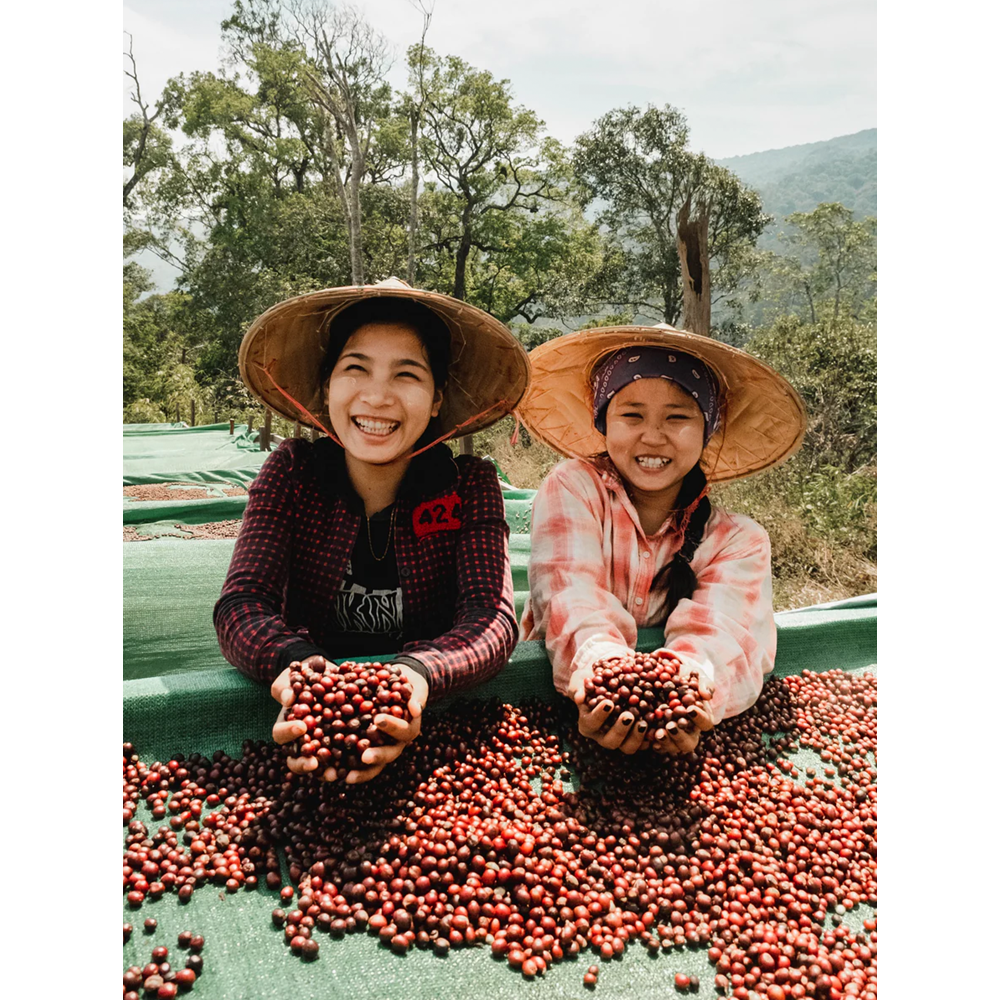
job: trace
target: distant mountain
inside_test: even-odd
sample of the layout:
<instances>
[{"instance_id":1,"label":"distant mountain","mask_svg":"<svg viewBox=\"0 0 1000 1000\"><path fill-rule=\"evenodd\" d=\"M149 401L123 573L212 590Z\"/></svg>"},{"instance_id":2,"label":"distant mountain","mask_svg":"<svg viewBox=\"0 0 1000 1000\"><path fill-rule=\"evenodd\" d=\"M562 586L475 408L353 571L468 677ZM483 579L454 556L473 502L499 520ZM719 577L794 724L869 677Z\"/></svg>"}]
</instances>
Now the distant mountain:
<instances>
[{"instance_id":1,"label":"distant mountain","mask_svg":"<svg viewBox=\"0 0 1000 1000\"><path fill-rule=\"evenodd\" d=\"M877 130L873 128L833 139L717 160L718 164L729 169L761 195L765 210L775 218L757 240L757 248L784 255L793 254L794 250L778 239L778 234L787 227L784 220L793 212L810 212L822 203L837 202L852 210L856 219L877 215ZM713 320L724 323L730 319L743 319L756 326L764 322L764 303L744 303L742 311L735 314L722 302L713 312Z\"/></svg>"},{"instance_id":2,"label":"distant mountain","mask_svg":"<svg viewBox=\"0 0 1000 1000\"><path fill-rule=\"evenodd\" d=\"M716 162L732 171L742 180L760 193L766 210L775 217L775 222L761 238L759 245L772 250L775 233L788 215L794 212L808 212L823 202L839 202L854 211L856 219L877 214L877 130L873 128L828 140L722 159Z\"/></svg>"}]
</instances>

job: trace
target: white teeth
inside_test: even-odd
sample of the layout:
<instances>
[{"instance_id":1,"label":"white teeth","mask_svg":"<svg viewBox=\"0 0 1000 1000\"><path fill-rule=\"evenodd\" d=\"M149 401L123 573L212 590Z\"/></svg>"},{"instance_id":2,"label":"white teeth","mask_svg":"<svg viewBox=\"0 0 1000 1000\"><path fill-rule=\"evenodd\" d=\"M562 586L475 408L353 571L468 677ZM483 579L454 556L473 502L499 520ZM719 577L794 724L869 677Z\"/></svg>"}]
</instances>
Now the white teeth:
<instances>
[{"instance_id":1,"label":"white teeth","mask_svg":"<svg viewBox=\"0 0 1000 1000\"><path fill-rule=\"evenodd\" d=\"M354 420L358 427L367 433L379 435L388 435L399 426L398 422L355 417Z\"/></svg>"},{"instance_id":2,"label":"white teeth","mask_svg":"<svg viewBox=\"0 0 1000 1000\"><path fill-rule=\"evenodd\" d=\"M640 456L636 458L637 464L646 469L655 470L663 468L669 463L669 459L655 456Z\"/></svg>"}]
</instances>

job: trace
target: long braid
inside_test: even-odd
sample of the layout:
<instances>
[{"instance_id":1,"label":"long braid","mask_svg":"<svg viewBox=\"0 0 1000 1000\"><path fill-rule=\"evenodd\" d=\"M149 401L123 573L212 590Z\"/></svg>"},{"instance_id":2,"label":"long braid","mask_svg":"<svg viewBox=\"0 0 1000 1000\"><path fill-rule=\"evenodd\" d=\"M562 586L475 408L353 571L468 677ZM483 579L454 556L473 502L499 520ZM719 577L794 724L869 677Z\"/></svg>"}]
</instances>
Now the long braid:
<instances>
[{"instance_id":1,"label":"long braid","mask_svg":"<svg viewBox=\"0 0 1000 1000\"><path fill-rule=\"evenodd\" d=\"M705 528L713 507L707 495L702 498L688 519L681 547L670 562L659 571L653 581L651 589L666 588L666 615L671 614L681 600L692 597L697 581L690 562L703 537ZM706 487L707 481L700 465L696 465L685 478L678 499L678 508L682 510L691 505Z\"/></svg>"}]
</instances>

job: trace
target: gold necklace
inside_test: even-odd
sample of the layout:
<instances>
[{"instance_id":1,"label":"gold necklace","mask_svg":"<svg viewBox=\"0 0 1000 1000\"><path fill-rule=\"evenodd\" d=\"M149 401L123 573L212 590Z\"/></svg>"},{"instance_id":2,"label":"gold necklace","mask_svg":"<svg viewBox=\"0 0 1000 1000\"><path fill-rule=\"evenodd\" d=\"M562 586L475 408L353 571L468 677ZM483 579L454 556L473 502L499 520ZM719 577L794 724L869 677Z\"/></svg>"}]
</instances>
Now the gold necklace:
<instances>
[{"instance_id":1,"label":"gold necklace","mask_svg":"<svg viewBox=\"0 0 1000 1000\"><path fill-rule=\"evenodd\" d=\"M396 508L395 503L392 506L387 543L384 551L381 556L375 554L372 544L370 525L371 518L366 516L366 526L369 549L373 559L378 562L383 561L386 557L391 546L394 540L394 528L396 517Z\"/></svg>"}]
</instances>

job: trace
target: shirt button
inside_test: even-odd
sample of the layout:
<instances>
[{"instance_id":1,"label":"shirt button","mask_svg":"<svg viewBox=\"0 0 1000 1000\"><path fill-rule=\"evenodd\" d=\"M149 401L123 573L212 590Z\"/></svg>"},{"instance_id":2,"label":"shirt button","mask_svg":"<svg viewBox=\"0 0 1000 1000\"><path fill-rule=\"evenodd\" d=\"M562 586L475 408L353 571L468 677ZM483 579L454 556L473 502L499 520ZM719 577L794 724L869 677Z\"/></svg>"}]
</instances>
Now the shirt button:
<instances>
[{"instance_id":1,"label":"shirt button","mask_svg":"<svg viewBox=\"0 0 1000 1000\"><path fill-rule=\"evenodd\" d=\"M647 559L650 558L651 553L647 550L643 550L642 553L642 557Z\"/></svg>"},{"instance_id":2,"label":"shirt button","mask_svg":"<svg viewBox=\"0 0 1000 1000\"><path fill-rule=\"evenodd\" d=\"M400 571L400 575L405 578L410 576L410 572L411 572L409 567L403 567Z\"/></svg>"},{"instance_id":3,"label":"shirt button","mask_svg":"<svg viewBox=\"0 0 1000 1000\"><path fill-rule=\"evenodd\" d=\"M634 603L637 605L641 605L643 604L643 600L640 596L639 598L636 598Z\"/></svg>"}]
</instances>

